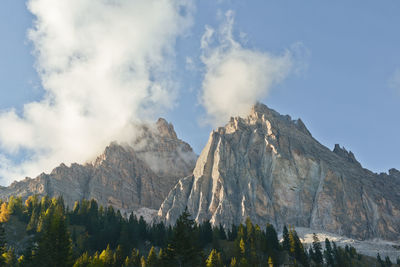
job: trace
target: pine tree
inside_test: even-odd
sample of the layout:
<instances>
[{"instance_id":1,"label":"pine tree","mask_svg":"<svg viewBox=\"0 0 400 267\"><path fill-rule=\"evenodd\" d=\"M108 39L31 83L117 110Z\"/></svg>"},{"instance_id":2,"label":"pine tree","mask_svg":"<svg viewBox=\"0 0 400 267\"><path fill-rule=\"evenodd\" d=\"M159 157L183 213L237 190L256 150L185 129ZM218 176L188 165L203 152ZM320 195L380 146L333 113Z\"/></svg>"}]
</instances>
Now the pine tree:
<instances>
[{"instance_id":1,"label":"pine tree","mask_svg":"<svg viewBox=\"0 0 400 267\"><path fill-rule=\"evenodd\" d=\"M41 233L40 231L37 250L35 254L35 261L42 266L55 266L62 267L71 265L72 257L72 246L70 236L67 230L66 219L64 215L64 207L55 200L42 217L41 228Z\"/></svg>"},{"instance_id":2,"label":"pine tree","mask_svg":"<svg viewBox=\"0 0 400 267\"><path fill-rule=\"evenodd\" d=\"M283 250L285 250L289 252L290 250L290 243L289 232L286 226L286 224L283 229L283 237L282 246Z\"/></svg>"},{"instance_id":3,"label":"pine tree","mask_svg":"<svg viewBox=\"0 0 400 267\"><path fill-rule=\"evenodd\" d=\"M234 256L231 260L230 265L230 267L238 267L238 265L235 257Z\"/></svg>"},{"instance_id":4,"label":"pine tree","mask_svg":"<svg viewBox=\"0 0 400 267\"><path fill-rule=\"evenodd\" d=\"M91 259L88 254L88 252L84 252L75 262L73 266L74 267L85 267L89 266L90 262L91 264Z\"/></svg>"},{"instance_id":5,"label":"pine tree","mask_svg":"<svg viewBox=\"0 0 400 267\"><path fill-rule=\"evenodd\" d=\"M323 264L323 258L322 251L322 247L317 235L314 232L313 234L313 241L312 245L314 253L312 258L316 265L317 266L322 266Z\"/></svg>"},{"instance_id":6,"label":"pine tree","mask_svg":"<svg viewBox=\"0 0 400 267\"><path fill-rule=\"evenodd\" d=\"M391 267L392 265L392 263L388 255L387 257L386 255L385 260L385 266L387 267Z\"/></svg>"},{"instance_id":7,"label":"pine tree","mask_svg":"<svg viewBox=\"0 0 400 267\"><path fill-rule=\"evenodd\" d=\"M146 258L145 260L144 256L142 256L140 261L141 263L141 267L146 267Z\"/></svg>"},{"instance_id":8,"label":"pine tree","mask_svg":"<svg viewBox=\"0 0 400 267\"><path fill-rule=\"evenodd\" d=\"M1 255L6 252L6 239L5 232L4 223L0 223L0 255Z\"/></svg>"},{"instance_id":9,"label":"pine tree","mask_svg":"<svg viewBox=\"0 0 400 267\"><path fill-rule=\"evenodd\" d=\"M3 254L3 256L5 260L5 266L12 266L10 267L16 266L17 262L17 260L14 249L10 248Z\"/></svg>"},{"instance_id":10,"label":"pine tree","mask_svg":"<svg viewBox=\"0 0 400 267\"><path fill-rule=\"evenodd\" d=\"M272 224L267 224L265 235L266 240L266 244L267 254L271 257L273 262L277 262L278 260L278 254L280 246L279 247L279 242L277 233L275 229Z\"/></svg>"},{"instance_id":11,"label":"pine tree","mask_svg":"<svg viewBox=\"0 0 400 267\"><path fill-rule=\"evenodd\" d=\"M112 266L114 261L113 254L112 250L111 250L109 245L106 246L108 247L104 250L102 252L99 256L99 258L105 265L106 266Z\"/></svg>"},{"instance_id":12,"label":"pine tree","mask_svg":"<svg viewBox=\"0 0 400 267\"><path fill-rule=\"evenodd\" d=\"M385 265L382 259L381 258L381 257L379 253L377 255L377 259L378 263L381 267L385 267Z\"/></svg>"},{"instance_id":13,"label":"pine tree","mask_svg":"<svg viewBox=\"0 0 400 267\"><path fill-rule=\"evenodd\" d=\"M165 256L163 258L163 262L166 262L166 264L172 264L172 266L198 266L201 259L201 252L198 246L195 225L194 220L190 219L190 214L186 208L184 212L180 215L176 222L173 232L172 242L169 245L166 250Z\"/></svg>"},{"instance_id":14,"label":"pine tree","mask_svg":"<svg viewBox=\"0 0 400 267\"><path fill-rule=\"evenodd\" d=\"M324 254L325 260L327 264L328 267L333 267L334 265L333 251L332 250L331 244L328 238L326 238L325 241L325 249Z\"/></svg>"},{"instance_id":15,"label":"pine tree","mask_svg":"<svg viewBox=\"0 0 400 267\"><path fill-rule=\"evenodd\" d=\"M146 262L146 267L157 267L158 265L157 254L156 256L155 248L152 246L149 252Z\"/></svg>"},{"instance_id":16,"label":"pine tree","mask_svg":"<svg viewBox=\"0 0 400 267\"><path fill-rule=\"evenodd\" d=\"M129 258L127 257L128 260L125 260L125 266L128 267L139 267L141 266L140 257L139 251L135 249L133 249Z\"/></svg>"},{"instance_id":17,"label":"pine tree","mask_svg":"<svg viewBox=\"0 0 400 267\"><path fill-rule=\"evenodd\" d=\"M240 239L239 248L240 248L239 252L240 250L240 255L241 257L245 257L246 255L246 248L245 243L243 239L244 238Z\"/></svg>"},{"instance_id":18,"label":"pine tree","mask_svg":"<svg viewBox=\"0 0 400 267\"><path fill-rule=\"evenodd\" d=\"M124 256L123 250L121 246L122 245L118 245L115 251L113 256L113 260L114 266L122 266L124 261L123 254Z\"/></svg>"},{"instance_id":19,"label":"pine tree","mask_svg":"<svg viewBox=\"0 0 400 267\"><path fill-rule=\"evenodd\" d=\"M7 203L3 202L0 207L0 223L3 223L8 221L10 216L9 209L8 211Z\"/></svg>"},{"instance_id":20,"label":"pine tree","mask_svg":"<svg viewBox=\"0 0 400 267\"><path fill-rule=\"evenodd\" d=\"M221 257L221 254L214 249L210 252L210 254L206 261L206 267L222 267L223 265Z\"/></svg>"},{"instance_id":21,"label":"pine tree","mask_svg":"<svg viewBox=\"0 0 400 267\"><path fill-rule=\"evenodd\" d=\"M227 238L225 230L222 224L219 224L219 238L222 240L226 240Z\"/></svg>"}]
</instances>

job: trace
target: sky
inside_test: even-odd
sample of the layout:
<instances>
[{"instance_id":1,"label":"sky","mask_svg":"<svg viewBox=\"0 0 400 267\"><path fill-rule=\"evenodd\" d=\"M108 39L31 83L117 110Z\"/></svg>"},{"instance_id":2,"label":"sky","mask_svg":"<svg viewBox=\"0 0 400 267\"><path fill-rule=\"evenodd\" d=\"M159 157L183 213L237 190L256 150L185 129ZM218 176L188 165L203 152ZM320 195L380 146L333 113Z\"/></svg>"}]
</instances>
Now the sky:
<instances>
[{"instance_id":1,"label":"sky","mask_svg":"<svg viewBox=\"0 0 400 267\"><path fill-rule=\"evenodd\" d=\"M400 169L399 151L400 113L400 15L400 1L303 1L175 0L96 1L84 0L3 0L0 9L0 184L5 185L28 176L34 177L44 171L48 172L60 163L85 162L100 154L106 145L113 140L128 141L136 134L132 122L156 119L161 116L173 123L179 137L191 144L196 153L200 153L212 129L225 124L231 116L244 116L252 104L259 100L282 114L288 114L294 119L301 118L316 139L331 149L337 143L352 151L364 167L376 172L386 172L391 168Z\"/></svg>"}]
</instances>

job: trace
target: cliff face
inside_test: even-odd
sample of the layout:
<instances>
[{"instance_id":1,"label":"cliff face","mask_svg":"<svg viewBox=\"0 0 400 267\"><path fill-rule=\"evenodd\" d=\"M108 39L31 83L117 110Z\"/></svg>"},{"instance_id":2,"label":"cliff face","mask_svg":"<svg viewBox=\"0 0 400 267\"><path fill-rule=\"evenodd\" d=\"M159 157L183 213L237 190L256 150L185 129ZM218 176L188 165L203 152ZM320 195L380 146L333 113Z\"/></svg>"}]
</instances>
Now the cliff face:
<instances>
[{"instance_id":1,"label":"cliff face","mask_svg":"<svg viewBox=\"0 0 400 267\"><path fill-rule=\"evenodd\" d=\"M0 188L0 198L5 199L12 195L27 197L33 194L56 196L62 195L67 204L72 208L76 200L87 199L96 199L101 206L111 205L115 208L124 211L130 211L145 207L157 210L171 188L175 185L179 178L191 174L197 157L190 146L177 137L172 125L167 123L164 119L159 119L156 125L141 125L140 134L131 145L122 145L112 142L94 162L83 165L73 164L69 167L63 164L56 168L49 174L42 174L34 179L28 178L19 182L15 182L8 187Z\"/></svg>"},{"instance_id":2,"label":"cliff face","mask_svg":"<svg viewBox=\"0 0 400 267\"><path fill-rule=\"evenodd\" d=\"M269 222L280 228L285 224L322 230L363 239L378 237L392 240L400 237L400 191L400 176L398 171L393 169L387 174L375 174L361 167L352 153L337 145L332 152L313 138L301 120L293 120L288 116L283 116L261 104L256 104L247 118L232 118L228 124L211 133L210 137L197 162L192 176L181 179L171 191L159 209L158 215L168 223L173 223L186 206L197 221L209 220L214 224L221 224L229 228L231 224L238 224L249 217L257 224L264 225Z\"/></svg>"}]
</instances>

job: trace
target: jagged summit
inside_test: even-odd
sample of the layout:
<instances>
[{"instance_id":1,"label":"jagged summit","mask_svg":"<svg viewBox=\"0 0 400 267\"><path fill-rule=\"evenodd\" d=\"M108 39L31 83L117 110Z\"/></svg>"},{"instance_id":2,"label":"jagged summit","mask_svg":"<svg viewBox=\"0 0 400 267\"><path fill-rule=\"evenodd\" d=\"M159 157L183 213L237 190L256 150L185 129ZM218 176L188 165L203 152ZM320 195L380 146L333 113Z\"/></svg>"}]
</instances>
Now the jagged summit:
<instances>
[{"instance_id":1,"label":"jagged summit","mask_svg":"<svg viewBox=\"0 0 400 267\"><path fill-rule=\"evenodd\" d=\"M340 145L339 144L335 144L335 146L333 150L333 152L346 160L351 163L353 163L359 165L361 168L361 165L356 159L354 155L351 151L347 151L344 147L340 147Z\"/></svg>"},{"instance_id":2,"label":"jagged summit","mask_svg":"<svg viewBox=\"0 0 400 267\"><path fill-rule=\"evenodd\" d=\"M333 152L313 138L301 120L292 120L290 116L284 116L258 102L251 110L248 116L232 118L226 125L212 132L206 145L198 159L192 176L181 179L169 194L161 206L158 215L168 223L173 223L186 206L197 221L209 220L215 225L221 224L226 227L243 222L248 216L261 227L270 222L280 229L284 224L321 230L364 239L377 237L391 239L400 238L400 196L393 188L400 187L400 179L393 178L394 170L390 176L381 177L361 167L352 153L338 146Z\"/></svg>"},{"instance_id":3,"label":"jagged summit","mask_svg":"<svg viewBox=\"0 0 400 267\"><path fill-rule=\"evenodd\" d=\"M156 123L157 128L160 135L166 137L173 139L177 139L177 137L176 133L172 124L167 122L164 118L159 118Z\"/></svg>"},{"instance_id":4,"label":"jagged summit","mask_svg":"<svg viewBox=\"0 0 400 267\"><path fill-rule=\"evenodd\" d=\"M110 143L96 159L83 165L73 163L69 167L62 163L49 174L43 173L34 179L28 178L21 181L12 183L9 187L0 188L0 198L5 199L12 195L24 197L34 194L54 196L62 195L67 204L72 208L75 201L83 199L96 199L100 205L106 206L111 205L123 211L130 211L144 208L158 209L160 205L170 190L180 178L191 174L197 157L190 146L178 138L172 125L163 119L159 119L155 124L143 124L137 126L139 133L136 139L130 144L122 144L115 142Z\"/></svg>"}]
</instances>

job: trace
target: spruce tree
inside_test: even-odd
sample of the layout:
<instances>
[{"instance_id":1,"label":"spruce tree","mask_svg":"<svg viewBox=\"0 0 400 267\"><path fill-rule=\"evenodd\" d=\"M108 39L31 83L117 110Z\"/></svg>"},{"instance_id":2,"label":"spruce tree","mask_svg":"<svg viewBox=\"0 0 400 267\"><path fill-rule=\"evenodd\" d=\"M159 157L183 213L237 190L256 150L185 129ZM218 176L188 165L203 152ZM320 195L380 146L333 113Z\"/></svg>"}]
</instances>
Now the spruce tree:
<instances>
[{"instance_id":1,"label":"spruce tree","mask_svg":"<svg viewBox=\"0 0 400 267\"><path fill-rule=\"evenodd\" d=\"M331 244L328 238L326 238L325 241L325 249L324 254L325 260L327 264L328 267L333 267L334 265L333 251L332 250Z\"/></svg>"},{"instance_id":2,"label":"spruce tree","mask_svg":"<svg viewBox=\"0 0 400 267\"><path fill-rule=\"evenodd\" d=\"M322 247L317 235L314 232L313 234L313 241L312 245L314 254L313 253L313 258L312 258L316 265L317 266L322 266L323 264L323 258L322 251Z\"/></svg>"},{"instance_id":3,"label":"spruce tree","mask_svg":"<svg viewBox=\"0 0 400 267\"><path fill-rule=\"evenodd\" d=\"M123 254L124 256L123 250L121 246L122 245L118 245L114 253L113 258L114 266L122 266L122 265L124 261L124 259Z\"/></svg>"},{"instance_id":4,"label":"spruce tree","mask_svg":"<svg viewBox=\"0 0 400 267\"><path fill-rule=\"evenodd\" d=\"M222 259L221 258L221 254L214 249L210 252L210 254L206 261L206 267L223 267Z\"/></svg>"},{"instance_id":5,"label":"spruce tree","mask_svg":"<svg viewBox=\"0 0 400 267\"><path fill-rule=\"evenodd\" d=\"M385 265L382 259L381 258L381 257L379 253L377 255L377 259L378 263L381 267L385 267Z\"/></svg>"},{"instance_id":6,"label":"spruce tree","mask_svg":"<svg viewBox=\"0 0 400 267\"><path fill-rule=\"evenodd\" d=\"M392 265L392 263L388 255L387 257L386 255L385 260L385 266L387 267L391 267Z\"/></svg>"},{"instance_id":7,"label":"spruce tree","mask_svg":"<svg viewBox=\"0 0 400 267\"><path fill-rule=\"evenodd\" d=\"M290 250L290 243L289 232L286 226L286 224L283 229L283 237L282 246L283 250L285 250L289 252Z\"/></svg>"},{"instance_id":8,"label":"spruce tree","mask_svg":"<svg viewBox=\"0 0 400 267\"><path fill-rule=\"evenodd\" d=\"M106 265L104 266L109 266L111 267L113 265L114 259L113 255L112 250L111 250L109 245L106 246L108 247L104 250L102 252L99 257L99 259Z\"/></svg>"},{"instance_id":9,"label":"spruce tree","mask_svg":"<svg viewBox=\"0 0 400 267\"><path fill-rule=\"evenodd\" d=\"M234 256L231 260L230 265L230 267L238 267L237 261L235 257Z\"/></svg>"},{"instance_id":10,"label":"spruce tree","mask_svg":"<svg viewBox=\"0 0 400 267\"><path fill-rule=\"evenodd\" d=\"M195 231L195 224L194 220L190 219L191 216L186 207L184 212L180 215L176 222L175 226L173 230L173 236L172 241L170 245L167 249L167 258L171 258L176 265L174 266L198 266L201 259L201 252L199 248Z\"/></svg>"},{"instance_id":11,"label":"spruce tree","mask_svg":"<svg viewBox=\"0 0 400 267\"><path fill-rule=\"evenodd\" d=\"M64 207L58 201L54 201L42 217L41 226L41 231L39 234L38 246L35 255L35 261L41 266L58 266L56 267L70 266L72 259L72 246L70 236L67 229L66 219L64 215Z\"/></svg>"},{"instance_id":12,"label":"spruce tree","mask_svg":"<svg viewBox=\"0 0 400 267\"><path fill-rule=\"evenodd\" d=\"M157 257L154 246L152 246L149 252L146 262L146 267L156 267L158 266L158 262Z\"/></svg>"}]
</instances>

